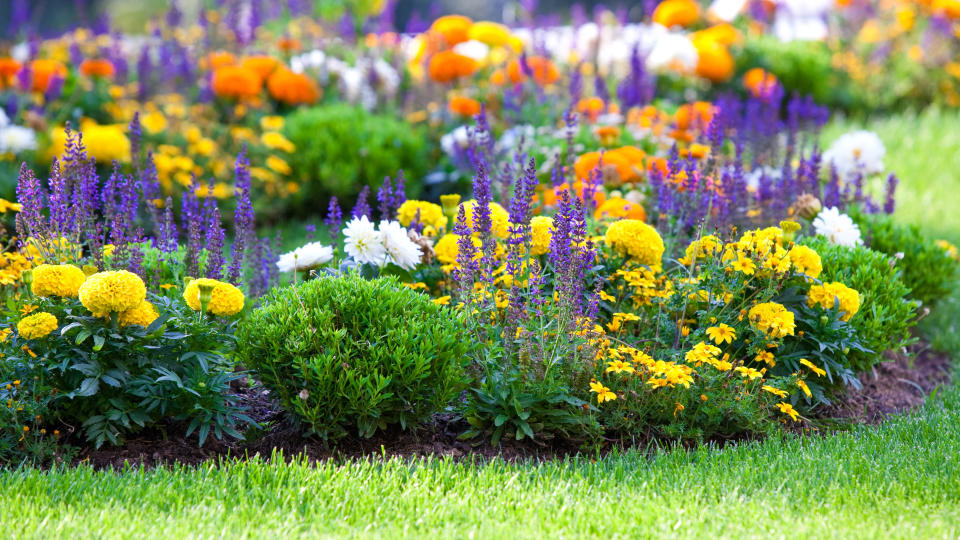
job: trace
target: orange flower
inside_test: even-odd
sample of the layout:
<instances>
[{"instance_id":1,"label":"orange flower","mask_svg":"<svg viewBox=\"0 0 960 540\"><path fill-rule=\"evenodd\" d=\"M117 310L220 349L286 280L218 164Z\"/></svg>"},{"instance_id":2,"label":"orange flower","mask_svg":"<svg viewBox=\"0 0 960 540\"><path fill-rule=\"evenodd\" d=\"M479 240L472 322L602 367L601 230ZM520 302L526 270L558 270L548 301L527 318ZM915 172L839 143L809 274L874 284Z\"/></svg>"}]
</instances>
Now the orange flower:
<instances>
[{"instance_id":1,"label":"orange flower","mask_svg":"<svg viewBox=\"0 0 960 540\"><path fill-rule=\"evenodd\" d=\"M527 65L532 73L534 81L540 86L544 86L556 82L559 78L559 71L553 62L546 58L537 56L531 56L526 59ZM520 65L520 59L514 59L507 65L507 76L513 84L523 82L527 77Z\"/></svg>"},{"instance_id":2,"label":"orange flower","mask_svg":"<svg viewBox=\"0 0 960 540\"><path fill-rule=\"evenodd\" d=\"M683 105L677 109L675 118L678 130L686 130L692 128L703 130L708 126L712 119L714 111L712 103L699 101L692 103Z\"/></svg>"},{"instance_id":3,"label":"orange flower","mask_svg":"<svg viewBox=\"0 0 960 540\"><path fill-rule=\"evenodd\" d=\"M656 23L669 28L673 26L689 26L698 20L700 12L700 7L698 3L693 0L664 0L655 8L652 19Z\"/></svg>"},{"instance_id":4,"label":"orange flower","mask_svg":"<svg viewBox=\"0 0 960 540\"><path fill-rule=\"evenodd\" d=\"M661 175L665 176L668 171L668 166L667 161L665 158L650 156L648 156L646 162L646 168L648 172L658 171Z\"/></svg>"},{"instance_id":5,"label":"orange flower","mask_svg":"<svg viewBox=\"0 0 960 540\"><path fill-rule=\"evenodd\" d=\"M45 59L38 59L30 62L30 67L32 78L31 89L36 92L45 92L55 76L63 78L66 77L67 71L65 66L61 63L53 60Z\"/></svg>"},{"instance_id":6,"label":"orange flower","mask_svg":"<svg viewBox=\"0 0 960 540\"><path fill-rule=\"evenodd\" d=\"M761 68L757 67L749 70L743 75L743 85L751 94L757 97L765 96L769 94L777 84L777 78L773 74L768 72Z\"/></svg>"},{"instance_id":7,"label":"orange flower","mask_svg":"<svg viewBox=\"0 0 960 540\"><path fill-rule=\"evenodd\" d=\"M283 37L278 39L276 44L277 44L278 49L285 53L289 53L301 50L302 46L300 41L294 38L288 37Z\"/></svg>"},{"instance_id":8,"label":"orange flower","mask_svg":"<svg viewBox=\"0 0 960 540\"><path fill-rule=\"evenodd\" d=\"M692 40L704 39L713 41L722 45L728 46L736 43L741 40L741 36L738 30L729 23L722 23L693 33L691 37Z\"/></svg>"},{"instance_id":9,"label":"orange flower","mask_svg":"<svg viewBox=\"0 0 960 540\"><path fill-rule=\"evenodd\" d=\"M618 182L624 182L633 179L637 174L629 157L633 151L622 152L618 149L604 152L601 159L600 152L590 152L579 156L574 165L575 176L580 180L587 180L595 169L602 164L602 171L605 178L609 180L611 179L608 175L615 171L617 176L614 180Z\"/></svg>"},{"instance_id":10,"label":"orange flower","mask_svg":"<svg viewBox=\"0 0 960 540\"><path fill-rule=\"evenodd\" d=\"M647 216L645 210L641 205L630 202L620 197L613 197L608 199L602 204L598 206L594 214L594 219L612 218L617 219L624 218L645 221Z\"/></svg>"},{"instance_id":11,"label":"orange flower","mask_svg":"<svg viewBox=\"0 0 960 540\"><path fill-rule=\"evenodd\" d=\"M433 55L430 59L428 70L429 76L434 80L441 83L445 83L450 82L458 78L472 75L478 67L476 61L469 57L450 51L442 51Z\"/></svg>"},{"instance_id":12,"label":"orange flower","mask_svg":"<svg viewBox=\"0 0 960 540\"><path fill-rule=\"evenodd\" d=\"M286 68L279 68L271 74L267 82L268 93L275 99L288 105L311 104L317 101L320 96L320 91L312 79L302 74L297 74Z\"/></svg>"},{"instance_id":13,"label":"orange flower","mask_svg":"<svg viewBox=\"0 0 960 540\"><path fill-rule=\"evenodd\" d=\"M480 102L476 100L466 97L458 96L452 98L449 103L449 110L455 114L467 117L471 117L476 115L480 112L481 106Z\"/></svg>"},{"instance_id":14,"label":"orange flower","mask_svg":"<svg viewBox=\"0 0 960 540\"><path fill-rule=\"evenodd\" d=\"M236 59L234 55L225 51L216 51L210 53L207 57L207 62L209 69L216 70L221 67L231 66L236 64Z\"/></svg>"},{"instance_id":15,"label":"orange flower","mask_svg":"<svg viewBox=\"0 0 960 540\"><path fill-rule=\"evenodd\" d=\"M723 82L729 80L733 75L735 67L734 59L725 45L708 38L693 39L693 43L698 52L698 62L696 68L697 75L713 82Z\"/></svg>"},{"instance_id":16,"label":"orange flower","mask_svg":"<svg viewBox=\"0 0 960 540\"><path fill-rule=\"evenodd\" d=\"M596 122L597 119L600 113L602 113L605 107L603 100L598 97L593 97L589 98L582 98L577 104L578 113L587 115L591 122Z\"/></svg>"},{"instance_id":17,"label":"orange flower","mask_svg":"<svg viewBox=\"0 0 960 540\"><path fill-rule=\"evenodd\" d=\"M619 138L621 131L618 126L604 125L595 128L594 132L600 140L603 145L613 145L618 137Z\"/></svg>"},{"instance_id":18,"label":"orange flower","mask_svg":"<svg viewBox=\"0 0 960 540\"><path fill-rule=\"evenodd\" d=\"M214 72L212 83L213 91L218 97L240 99L256 97L260 93L262 86L262 81L257 73L247 68L235 66L218 67Z\"/></svg>"},{"instance_id":19,"label":"orange flower","mask_svg":"<svg viewBox=\"0 0 960 540\"><path fill-rule=\"evenodd\" d=\"M490 79L490 83L497 85L502 85L506 83L506 75L504 69L497 69L491 74Z\"/></svg>"},{"instance_id":20,"label":"orange flower","mask_svg":"<svg viewBox=\"0 0 960 540\"><path fill-rule=\"evenodd\" d=\"M468 34L473 22L470 18L460 15L447 15L436 19L430 27L429 31L432 36L438 36L447 47L451 47L457 44L469 40Z\"/></svg>"},{"instance_id":21,"label":"orange flower","mask_svg":"<svg viewBox=\"0 0 960 540\"><path fill-rule=\"evenodd\" d=\"M565 183L555 187L544 189L543 194L544 206L549 207L554 207L559 199L562 192L571 190L569 184ZM584 192L586 185L580 181L576 181L573 185L573 191L582 202L584 196ZM595 205L600 207L606 200L606 196L602 189L597 189L593 197Z\"/></svg>"},{"instance_id":22,"label":"orange flower","mask_svg":"<svg viewBox=\"0 0 960 540\"><path fill-rule=\"evenodd\" d=\"M279 61L273 57L264 55L254 56L244 59L240 66L258 74L262 80L267 80L270 76L279 65Z\"/></svg>"},{"instance_id":23,"label":"orange flower","mask_svg":"<svg viewBox=\"0 0 960 540\"><path fill-rule=\"evenodd\" d=\"M15 75L19 72L22 67L20 63L13 59L8 57L2 57L0 60L0 89L6 84L11 84Z\"/></svg>"},{"instance_id":24,"label":"orange flower","mask_svg":"<svg viewBox=\"0 0 960 540\"><path fill-rule=\"evenodd\" d=\"M108 78L113 76L115 72L115 69L113 65L109 60L101 59L87 59L80 64L80 72L89 77Z\"/></svg>"}]
</instances>

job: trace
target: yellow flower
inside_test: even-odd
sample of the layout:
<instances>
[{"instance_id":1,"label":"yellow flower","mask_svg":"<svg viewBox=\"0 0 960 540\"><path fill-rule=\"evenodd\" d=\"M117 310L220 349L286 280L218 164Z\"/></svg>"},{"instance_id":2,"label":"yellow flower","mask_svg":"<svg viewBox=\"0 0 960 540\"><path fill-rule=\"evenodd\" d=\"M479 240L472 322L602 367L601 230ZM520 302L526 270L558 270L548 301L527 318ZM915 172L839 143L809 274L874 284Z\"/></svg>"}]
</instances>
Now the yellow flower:
<instances>
[{"instance_id":1,"label":"yellow flower","mask_svg":"<svg viewBox=\"0 0 960 540\"><path fill-rule=\"evenodd\" d=\"M267 157L266 162L267 167L279 174L286 175L290 175L292 172L290 165L284 160L276 156L272 155Z\"/></svg>"},{"instance_id":2,"label":"yellow flower","mask_svg":"<svg viewBox=\"0 0 960 540\"><path fill-rule=\"evenodd\" d=\"M260 119L260 127L265 131L278 131L282 129L284 125L284 120L283 116L275 116L265 116Z\"/></svg>"},{"instance_id":3,"label":"yellow flower","mask_svg":"<svg viewBox=\"0 0 960 540\"><path fill-rule=\"evenodd\" d=\"M490 203L489 205L492 231L494 236L501 238L506 238L509 233L509 215L505 209L500 205L496 203ZM476 227L473 220L474 212L477 205L477 200L470 200L462 204L465 214L467 225L476 231Z\"/></svg>"},{"instance_id":4,"label":"yellow flower","mask_svg":"<svg viewBox=\"0 0 960 540\"><path fill-rule=\"evenodd\" d=\"M531 230L531 254L534 256L544 255L550 251L550 245L554 224L553 218L546 216L537 216L532 218L530 222Z\"/></svg>"},{"instance_id":5,"label":"yellow flower","mask_svg":"<svg viewBox=\"0 0 960 540\"><path fill-rule=\"evenodd\" d=\"M772 337L778 338L790 335L794 335L795 327L795 317L793 313L780 304L772 302L758 304L754 306L749 310L748 315L751 325Z\"/></svg>"},{"instance_id":6,"label":"yellow flower","mask_svg":"<svg viewBox=\"0 0 960 540\"><path fill-rule=\"evenodd\" d=\"M797 380L797 386L800 387L803 392L806 396L807 398L811 398L812 394L807 384L802 380Z\"/></svg>"},{"instance_id":7,"label":"yellow flower","mask_svg":"<svg viewBox=\"0 0 960 540\"><path fill-rule=\"evenodd\" d=\"M606 401L611 401L617 399L617 395L608 388L594 380L590 382L591 392L597 393L597 399L599 405Z\"/></svg>"},{"instance_id":8,"label":"yellow flower","mask_svg":"<svg viewBox=\"0 0 960 540\"><path fill-rule=\"evenodd\" d=\"M829 310L837 306L842 313L841 320L848 321L858 312L860 305L860 300L859 293L855 290L850 288L839 282L833 282L812 286L808 292L808 297L807 304L812 307L817 305Z\"/></svg>"},{"instance_id":9,"label":"yellow flower","mask_svg":"<svg viewBox=\"0 0 960 540\"><path fill-rule=\"evenodd\" d=\"M119 326L124 327L130 325L138 325L146 328L159 316L153 304L148 301L144 301L136 307L120 313L118 318Z\"/></svg>"},{"instance_id":10,"label":"yellow flower","mask_svg":"<svg viewBox=\"0 0 960 540\"><path fill-rule=\"evenodd\" d=\"M245 300L243 292L231 284L208 278L199 278L189 282L183 294L183 298L191 309L198 311L202 308L199 297L201 285L213 287L210 301L207 307L208 312L217 316L231 316L243 310Z\"/></svg>"},{"instance_id":11,"label":"yellow flower","mask_svg":"<svg viewBox=\"0 0 960 540\"><path fill-rule=\"evenodd\" d=\"M447 223L447 217L444 215L443 210L439 205L425 201L407 199L397 210L397 218L400 224L408 228L419 212L419 223L437 229L446 229Z\"/></svg>"},{"instance_id":12,"label":"yellow flower","mask_svg":"<svg viewBox=\"0 0 960 540\"><path fill-rule=\"evenodd\" d=\"M442 296L431 300L433 303L439 305L443 306L444 305L449 305L451 298L451 296L447 295L446 296Z\"/></svg>"},{"instance_id":13,"label":"yellow flower","mask_svg":"<svg viewBox=\"0 0 960 540\"><path fill-rule=\"evenodd\" d=\"M24 318L17 324L17 329L20 335L26 339L39 339L45 337L58 328L58 321L54 315L46 312L41 312Z\"/></svg>"},{"instance_id":14,"label":"yellow flower","mask_svg":"<svg viewBox=\"0 0 960 540\"><path fill-rule=\"evenodd\" d=\"M654 228L639 220L625 219L612 223L608 228L604 237L606 244L622 255L627 255L640 264L659 268L665 247L662 239Z\"/></svg>"},{"instance_id":15,"label":"yellow flower","mask_svg":"<svg viewBox=\"0 0 960 540\"><path fill-rule=\"evenodd\" d=\"M33 269L33 281L31 285L31 291L38 296L76 297L81 286L86 279L86 275L79 267L69 264L53 265L43 264Z\"/></svg>"},{"instance_id":16,"label":"yellow flower","mask_svg":"<svg viewBox=\"0 0 960 540\"><path fill-rule=\"evenodd\" d=\"M146 288L141 278L135 274L125 270L100 272L92 275L80 286L78 293L81 303L94 314L100 316L112 312L122 312L137 307L145 300Z\"/></svg>"},{"instance_id":17,"label":"yellow flower","mask_svg":"<svg viewBox=\"0 0 960 540\"><path fill-rule=\"evenodd\" d=\"M826 371L818 367L807 359L799 359L799 363L807 367L817 375L821 377L826 375Z\"/></svg>"},{"instance_id":18,"label":"yellow flower","mask_svg":"<svg viewBox=\"0 0 960 540\"><path fill-rule=\"evenodd\" d=\"M752 368L741 366L735 367L735 371L739 372L743 377L754 380L763 376L762 372Z\"/></svg>"},{"instance_id":19,"label":"yellow flower","mask_svg":"<svg viewBox=\"0 0 960 540\"><path fill-rule=\"evenodd\" d=\"M2 198L0 198L0 213L5 213L8 211L19 212L23 209L21 204L12 202Z\"/></svg>"},{"instance_id":20,"label":"yellow flower","mask_svg":"<svg viewBox=\"0 0 960 540\"><path fill-rule=\"evenodd\" d=\"M754 359L758 362L763 362L771 366L775 366L776 363L774 359L774 355L768 351L759 351Z\"/></svg>"},{"instance_id":21,"label":"yellow flower","mask_svg":"<svg viewBox=\"0 0 960 540\"><path fill-rule=\"evenodd\" d=\"M755 274L756 265L752 260L746 257L741 256L734 261L731 266L734 271L738 271L746 275L751 275Z\"/></svg>"},{"instance_id":22,"label":"yellow flower","mask_svg":"<svg viewBox=\"0 0 960 540\"><path fill-rule=\"evenodd\" d=\"M768 385L763 385L761 388L762 390L782 398L786 397L789 394L785 391Z\"/></svg>"},{"instance_id":23,"label":"yellow flower","mask_svg":"<svg viewBox=\"0 0 960 540\"><path fill-rule=\"evenodd\" d=\"M157 111L154 111L141 117L140 121L144 128L151 133L157 133L164 130L168 124L163 114Z\"/></svg>"},{"instance_id":24,"label":"yellow flower","mask_svg":"<svg viewBox=\"0 0 960 540\"><path fill-rule=\"evenodd\" d=\"M276 132L266 132L261 137L261 142L270 149L283 151L289 153L296 151L296 146L281 134Z\"/></svg>"},{"instance_id":25,"label":"yellow flower","mask_svg":"<svg viewBox=\"0 0 960 540\"><path fill-rule=\"evenodd\" d=\"M721 241L714 235L709 235L701 238L702 239L692 241L685 250L685 257L678 259L681 264L687 265L696 260L703 259L716 254L722 251L723 245Z\"/></svg>"},{"instance_id":26,"label":"yellow flower","mask_svg":"<svg viewBox=\"0 0 960 540\"><path fill-rule=\"evenodd\" d=\"M797 270L807 276L815 279L819 277L822 271L822 263L819 254L814 250L806 246L798 245L794 245L788 253L791 262Z\"/></svg>"},{"instance_id":27,"label":"yellow flower","mask_svg":"<svg viewBox=\"0 0 960 540\"><path fill-rule=\"evenodd\" d=\"M634 373L634 368L628 363L621 360L615 360L607 363L606 373L619 373L623 372L630 373Z\"/></svg>"},{"instance_id":28,"label":"yellow flower","mask_svg":"<svg viewBox=\"0 0 960 540\"><path fill-rule=\"evenodd\" d=\"M718 345L724 342L732 343L736 336L735 329L721 322L718 326L709 327L706 331L707 336L709 337Z\"/></svg>"},{"instance_id":29,"label":"yellow flower","mask_svg":"<svg viewBox=\"0 0 960 540\"><path fill-rule=\"evenodd\" d=\"M782 413L787 415L795 422L799 422L799 414L790 404L783 402L777 404L777 406Z\"/></svg>"},{"instance_id":30,"label":"yellow flower","mask_svg":"<svg viewBox=\"0 0 960 540\"><path fill-rule=\"evenodd\" d=\"M499 23L486 21L479 21L472 24L467 33L468 39L479 41L493 47L507 45L511 36L509 28Z\"/></svg>"}]
</instances>

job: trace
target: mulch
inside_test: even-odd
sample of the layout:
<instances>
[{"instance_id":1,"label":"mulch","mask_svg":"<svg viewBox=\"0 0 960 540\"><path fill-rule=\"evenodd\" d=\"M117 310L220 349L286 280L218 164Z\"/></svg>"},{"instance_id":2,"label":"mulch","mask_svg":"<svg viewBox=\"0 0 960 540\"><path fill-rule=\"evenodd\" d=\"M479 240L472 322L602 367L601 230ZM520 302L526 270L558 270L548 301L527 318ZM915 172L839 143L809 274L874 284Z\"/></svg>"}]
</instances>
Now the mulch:
<instances>
[{"instance_id":1,"label":"mulch","mask_svg":"<svg viewBox=\"0 0 960 540\"><path fill-rule=\"evenodd\" d=\"M237 393L248 408L247 415L268 428L248 436L249 441L221 441L211 437L203 447L198 447L195 437L185 438L175 429L144 432L119 447L82 448L73 463L87 463L99 469L141 464L147 467L173 464L196 465L216 462L223 458L269 457L279 451L288 460L300 455L312 461L374 458L436 456L468 461L498 458L508 461L531 459L554 459L577 454L585 450L565 441L534 442L506 440L494 448L488 441L477 444L459 440L458 436L469 428L465 422L454 415L436 415L431 424L415 432L406 432L395 429L379 432L369 439L349 438L339 441L335 450L316 439L304 438L296 426L262 387L240 384ZM921 405L935 388L950 382L951 361L947 354L930 349L927 345L917 344L907 353L891 354L871 372L860 375L862 389L848 391L843 400L818 411L818 416L840 425L879 423L891 415L904 412ZM633 446L645 447L652 441L641 441ZM714 441L721 444L738 441ZM624 445L611 444L608 449Z\"/></svg>"}]
</instances>

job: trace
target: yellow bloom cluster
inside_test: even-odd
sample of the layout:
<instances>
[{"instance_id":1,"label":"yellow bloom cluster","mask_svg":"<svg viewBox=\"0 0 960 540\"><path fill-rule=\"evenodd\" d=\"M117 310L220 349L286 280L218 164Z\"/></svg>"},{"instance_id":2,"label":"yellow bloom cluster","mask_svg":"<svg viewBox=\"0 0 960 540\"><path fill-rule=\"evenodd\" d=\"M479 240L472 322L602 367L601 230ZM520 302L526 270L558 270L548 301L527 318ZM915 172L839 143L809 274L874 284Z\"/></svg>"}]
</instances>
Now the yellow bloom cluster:
<instances>
[{"instance_id":1,"label":"yellow bloom cluster","mask_svg":"<svg viewBox=\"0 0 960 540\"><path fill-rule=\"evenodd\" d=\"M42 312L25 317L17 325L17 329L20 335L26 339L39 339L45 337L57 329L59 323L55 316L46 312Z\"/></svg>"},{"instance_id":2,"label":"yellow bloom cluster","mask_svg":"<svg viewBox=\"0 0 960 540\"><path fill-rule=\"evenodd\" d=\"M231 284L208 278L201 278L190 281L183 294L184 299L192 310L198 311L202 308L199 297L201 285L212 286L211 299L207 307L208 312L217 316L231 316L237 314L243 309L245 300L243 292Z\"/></svg>"},{"instance_id":3,"label":"yellow bloom cluster","mask_svg":"<svg viewBox=\"0 0 960 540\"><path fill-rule=\"evenodd\" d=\"M409 227L419 211L419 222L425 226L425 232L432 228L434 231L447 228L447 218L444 214L442 209L439 205L425 201L415 200L407 200L397 209L397 218L401 225Z\"/></svg>"},{"instance_id":4,"label":"yellow bloom cluster","mask_svg":"<svg viewBox=\"0 0 960 540\"><path fill-rule=\"evenodd\" d=\"M17 283L20 279L23 271L31 268L31 261L23 254L19 252L5 252L0 254L0 285L11 285Z\"/></svg>"},{"instance_id":5,"label":"yellow bloom cluster","mask_svg":"<svg viewBox=\"0 0 960 540\"><path fill-rule=\"evenodd\" d=\"M723 244L715 235L709 235L691 242L686 249L684 257L677 260L682 264L688 265L696 260L704 259L720 252L723 248Z\"/></svg>"},{"instance_id":6,"label":"yellow bloom cluster","mask_svg":"<svg viewBox=\"0 0 960 540\"><path fill-rule=\"evenodd\" d=\"M146 287L141 278L132 272L121 270L100 272L90 276L79 288L79 297L82 304L95 315L101 316L113 312L122 312L138 307L146 298Z\"/></svg>"},{"instance_id":7,"label":"yellow bloom cluster","mask_svg":"<svg viewBox=\"0 0 960 540\"><path fill-rule=\"evenodd\" d=\"M439 238L433 247L435 255L438 261L443 264L455 264L457 259L458 251L458 236L453 234L446 234Z\"/></svg>"},{"instance_id":8,"label":"yellow bloom cluster","mask_svg":"<svg viewBox=\"0 0 960 540\"><path fill-rule=\"evenodd\" d=\"M130 325L138 325L146 328L159 316L154 305L148 301L145 300L137 306L119 314L118 321L120 326L123 327Z\"/></svg>"},{"instance_id":9,"label":"yellow bloom cluster","mask_svg":"<svg viewBox=\"0 0 960 540\"><path fill-rule=\"evenodd\" d=\"M665 247L662 239L654 228L639 220L627 219L612 223L608 228L605 234L605 243L622 255L628 256L641 264L653 267L659 267Z\"/></svg>"},{"instance_id":10,"label":"yellow bloom cluster","mask_svg":"<svg viewBox=\"0 0 960 540\"><path fill-rule=\"evenodd\" d=\"M856 314L860 306L860 300L859 293L843 284L838 282L832 282L819 285L815 285L810 288L808 295L807 304L812 307L818 305L826 309L832 309L839 304L839 308L843 313L841 320L848 321Z\"/></svg>"},{"instance_id":11,"label":"yellow bloom cluster","mask_svg":"<svg viewBox=\"0 0 960 540\"><path fill-rule=\"evenodd\" d=\"M509 233L509 214L502 206L496 203L490 203L489 207L491 216L492 230L495 237L502 238L506 238ZM475 229L473 218L474 210L477 205L477 200L471 200L463 203L467 225Z\"/></svg>"},{"instance_id":12,"label":"yellow bloom cluster","mask_svg":"<svg viewBox=\"0 0 960 540\"><path fill-rule=\"evenodd\" d=\"M615 272L613 277L622 278L631 289L634 307L649 305L654 298L667 298L673 293L673 283L664 277L659 277L655 271L645 267L640 267L635 269L620 269Z\"/></svg>"},{"instance_id":13,"label":"yellow bloom cluster","mask_svg":"<svg viewBox=\"0 0 960 540\"><path fill-rule=\"evenodd\" d=\"M796 271L802 273L811 278L815 279L819 277L822 271L822 262L818 253L814 250L806 246L796 245L790 249L788 253L790 260Z\"/></svg>"},{"instance_id":14,"label":"yellow bloom cluster","mask_svg":"<svg viewBox=\"0 0 960 540\"><path fill-rule=\"evenodd\" d=\"M700 342L694 346L692 350L688 351L685 355L684 359L689 363L699 366L706 363L721 371L728 371L732 368L732 364L725 357L721 359L720 355L722 351L717 347L708 344L704 342Z\"/></svg>"},{"instance_id":15,"label":"yellow bloom cluster","mask_svg":"<svg viewBox=\"0 0 960 540\"><path fill-rule=\"evenodd\" d=\"M780 304L775 302L767 302L754 305L748 312L748 317L752 326L759 329L772 337L779 338L794 334L795 328L795 317L793 313Z\"/></svg>"},{"instance_id":16,"label":"yellow bloom cluster","mask_svg":"<svg viewBox=\"0 0 960 540\"><path fill-rule=\"evenodd\" d=\"M531 254L535 256L544 255L550 251L550 245L554 224L553 218L545 216L537 216L532 218L530 222L531 230Z\"/></svg>"},{"instance_id":17,"label":"yellow bloom cluster","mask_svg":"<svg viewBox=\"0 0 960 540\"><path fill-rule=\"evenodd\" d=\"M46 297L52 296L65 297L77 297L81 285L86 281L86 275L79 267L69 264L54 265L42 264L33 270L33 281L31 285L31 290L34 295Z\"/></svg>"}]
</instances>

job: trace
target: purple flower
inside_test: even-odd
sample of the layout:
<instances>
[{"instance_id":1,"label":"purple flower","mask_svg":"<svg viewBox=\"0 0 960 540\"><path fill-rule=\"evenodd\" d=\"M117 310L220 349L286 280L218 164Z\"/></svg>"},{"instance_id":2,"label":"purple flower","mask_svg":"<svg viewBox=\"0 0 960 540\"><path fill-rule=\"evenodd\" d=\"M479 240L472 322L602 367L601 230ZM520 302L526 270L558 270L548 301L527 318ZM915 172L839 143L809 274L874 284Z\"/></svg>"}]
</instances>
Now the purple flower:
<instances>
[{"instance_id":1,"label":"purple flower","mask_svg":"<svg viewBox=\"0 0 960 540\"><path fill-rule=\"evenodd\" d=\"M357 218L364 216L371 217L371 209L368 202L370 191L370 187L365 185L361 190L355 205L351 212L351 217Z\"/></svg>"}]
</instances>

